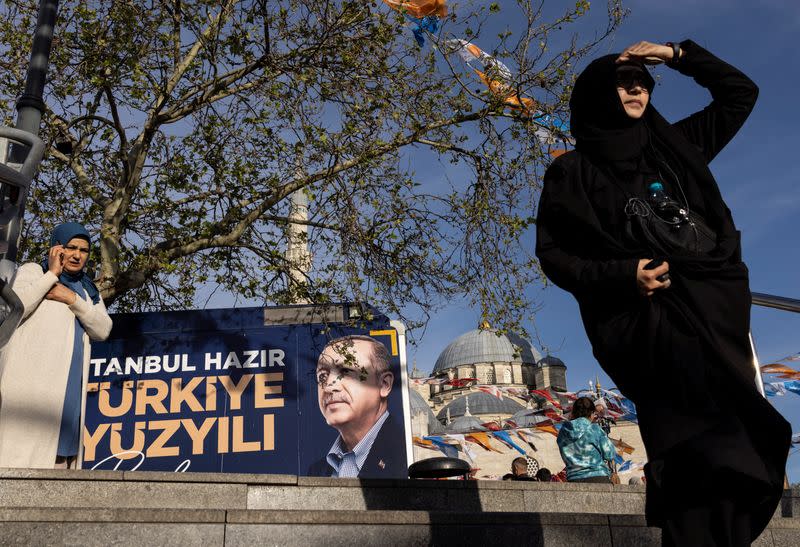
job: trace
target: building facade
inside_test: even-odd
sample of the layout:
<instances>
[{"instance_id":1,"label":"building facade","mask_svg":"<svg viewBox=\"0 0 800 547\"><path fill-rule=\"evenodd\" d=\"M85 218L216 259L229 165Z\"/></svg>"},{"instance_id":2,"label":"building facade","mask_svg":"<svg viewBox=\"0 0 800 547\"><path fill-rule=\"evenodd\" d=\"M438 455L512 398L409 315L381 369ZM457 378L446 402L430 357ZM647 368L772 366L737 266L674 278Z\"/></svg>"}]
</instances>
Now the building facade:
<instances>
[{"instance_id":1,"label":"building facade","mask_svg":"<svg viewBox=\"0 0 800 547\"><path fill-rule=\"evenodd\" d=\"M419 439L429 435L438 435L457 440L472 432L488 433L497 424L514 436L513 424L525 428L535 424L529 411L552 405L546 399L525 397L532 390L543 390L550 393L567 391L566 364L553 355L544 355L528 341L512 333L503 333L484 325L456 338L441 352L429 375L420 372L415 365L411 375L412 434ZM510 471L511 462L522 453L492 438L492 450L486 450L470 442L462 443L471 454L460 453L459 457L467 457L478 470L477 476L481 478L498 478ZM535 437L525 442L515 434L516 444L542 466L557 474L563 467L554 434L536 432ZM634 448L634 453L624 457L641 463L647 460L637 425L629 422L620 422L611 427L611 437L623 441ZM415 460L441 456L441 451L414 445ZM493 393L486 392L486 386L499 388Z\"/></svg>"}]
</instances>

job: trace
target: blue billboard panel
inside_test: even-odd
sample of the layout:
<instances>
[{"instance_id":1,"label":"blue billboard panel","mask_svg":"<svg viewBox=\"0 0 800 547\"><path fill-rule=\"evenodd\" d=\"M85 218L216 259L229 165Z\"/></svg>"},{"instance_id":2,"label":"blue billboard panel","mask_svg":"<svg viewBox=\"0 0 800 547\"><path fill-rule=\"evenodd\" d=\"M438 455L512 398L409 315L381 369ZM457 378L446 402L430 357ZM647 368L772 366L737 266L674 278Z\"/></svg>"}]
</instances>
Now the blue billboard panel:
<instances>
[{"instance_id":1,"label":"blue billboard panel","mask_svg":"<svg viewBox=\"0 0 800 547\"><path fill-rule=\"evenodd\" d=\"M265 473L319 476L351 476L378 478L406 478L410 449L410 426L405 418L408 398L405 374L403 327L381 316L362 322L326 321L269 324L264 308L233 309L113 315L114 328L108 340L92 346L83 441L83 469L100 469Z\"/></svg>"}]
</instances>

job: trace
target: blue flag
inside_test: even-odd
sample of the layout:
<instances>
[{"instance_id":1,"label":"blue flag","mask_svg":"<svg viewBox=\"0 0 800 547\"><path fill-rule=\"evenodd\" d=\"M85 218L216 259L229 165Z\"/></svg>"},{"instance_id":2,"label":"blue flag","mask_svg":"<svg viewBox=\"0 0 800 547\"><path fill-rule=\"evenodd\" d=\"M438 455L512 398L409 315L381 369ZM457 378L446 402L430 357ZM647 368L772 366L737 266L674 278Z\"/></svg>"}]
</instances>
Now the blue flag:
<instances>
[{"instance_id":1,"label":"blue flag","mask_svg":"<svg viewBox=\"0 0 800 547\"><path fill-rule=\"evenodd\" d=\"M439 436L427 436L423 438L430 441L435 444L438 449L443 452L445 456L452 458L458 458L458 450L456 447L445 442L443 438Z\"/></svg>"},{"instance_id":2,"label":"blue flag","mask_svg":"<svg viewBox=\"0 0 800 547\"><path fill-rule=\"evenodd\" d=\"M412 31L416 41L420 47L423 47L425 43L425 34L428 33L435 34L439 27L439 17L434 15L426 16L420 19L407 14L404 14L406 18L417 25Z\"/></svg>"},{"instance_id":3,"label":"blue flag","mask_svg":"<svg viewBox=\"0 0 800 547\"><path fill-rule=\"evenodd\" d=\"M525 455L525 451L512 441L509 435L506 431L495 431L491 432L493 436L499 439L506 444L520 452L521 454Z\"/></svg>"},{"instance_id":4,"label":"blue flag","mask_svg":"<svg viewBox=\"0 0 800 547\"><path fill-rule=\"evenodd\" d=\"M796 380L788 381L783 382L783 384L785 389L794 393L800 395L800 381Z\"/></svg>"}]
</instances>

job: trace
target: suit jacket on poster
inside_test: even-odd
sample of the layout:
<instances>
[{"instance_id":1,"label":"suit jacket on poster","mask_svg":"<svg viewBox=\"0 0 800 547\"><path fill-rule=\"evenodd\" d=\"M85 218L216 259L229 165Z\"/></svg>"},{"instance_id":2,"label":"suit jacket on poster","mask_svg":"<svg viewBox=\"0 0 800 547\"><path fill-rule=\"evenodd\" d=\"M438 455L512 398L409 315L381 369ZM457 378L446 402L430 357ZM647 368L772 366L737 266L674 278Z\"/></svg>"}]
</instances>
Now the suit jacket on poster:
<instances>
[{"instance_id":1,"label":"suit jacket on poster","mask_svg":"<svg viewBox=\"0 0 800 547\"><path fill-rule=\"evenodd\" d=\"M359 473L357 478L408 478L408 473L405 449L405 439L403 427L390 415L381 428ZM312 476L331 477L334 471L324 455L320 460L316 461L309 467L307 475Z\"/></svg>"}]
</instances>

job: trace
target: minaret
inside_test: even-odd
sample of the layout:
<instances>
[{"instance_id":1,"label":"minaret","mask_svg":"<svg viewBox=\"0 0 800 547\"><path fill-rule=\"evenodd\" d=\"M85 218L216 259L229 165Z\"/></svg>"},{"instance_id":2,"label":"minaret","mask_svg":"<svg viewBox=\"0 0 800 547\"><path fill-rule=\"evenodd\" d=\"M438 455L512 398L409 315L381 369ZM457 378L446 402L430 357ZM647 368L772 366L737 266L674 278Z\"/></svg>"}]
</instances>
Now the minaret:
<instances>
[{"instance_id":1,"label":"minaret","mask_svg":"<svg viewBox=\"0 0 800 547\"><path fill-rule=\"evenodd\" d=\"M420 378L421 376L420 372L417 368L417 365L416 358L414 358L413 363L411 374L411 378Z\"/></svg>"},{"instance_id":2,"label":"minaret","mask_svg":"<svg viewBox=\"0 0 800 547\"><path fill-rule=\"evenodd\" d=\"M307 285L307 278L312 262L312 257L308 247L308 197L301 188L291 194L291 199L287 230L287 246L285 257L290 265L288 276L289 286L293 291L304 292L303 288ZM297 155L296 176L299 178L303 176L302 163L302 154ZM308 298L295 295L293 302L297 304L309 304Z\"/></svg>"}]
</instances>

